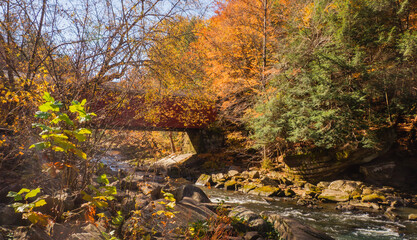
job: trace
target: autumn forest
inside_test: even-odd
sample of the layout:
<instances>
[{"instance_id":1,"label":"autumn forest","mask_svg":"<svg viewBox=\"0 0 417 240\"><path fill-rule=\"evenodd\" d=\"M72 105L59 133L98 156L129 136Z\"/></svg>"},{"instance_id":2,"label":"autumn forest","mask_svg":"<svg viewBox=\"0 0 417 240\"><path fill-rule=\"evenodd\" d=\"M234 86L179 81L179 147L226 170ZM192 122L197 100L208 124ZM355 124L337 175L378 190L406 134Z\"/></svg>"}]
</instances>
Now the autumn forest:
<instances>
[{"instance_id":1,"label":"autumn forest","mask_svg":"<svg viewBox=\"0 0 417 240\"><path fill-rule=\"evenodd\" d=\"M207 239L294 239L368 239L400 239L417 237L416 214L411 209L417 208L416 170L417 146L417 1L412 0L129 0L2 0L0 6L0 216L0 239ZM325 202L342 212L366 213L383 220L385 225L371 226L372 219L365 219L370 229L381 229L398 222L406 227L368 235L358 226L341 222L335 230L299 217L280 217L281 199L291 202L303 213L320 210L316 215L327 211ZM254 196L256 201L276 207L275 212L261 212L262 207L227 201L239 195ZM226 199L216 204L218 194Z\"/></svg>"}]
</instances>

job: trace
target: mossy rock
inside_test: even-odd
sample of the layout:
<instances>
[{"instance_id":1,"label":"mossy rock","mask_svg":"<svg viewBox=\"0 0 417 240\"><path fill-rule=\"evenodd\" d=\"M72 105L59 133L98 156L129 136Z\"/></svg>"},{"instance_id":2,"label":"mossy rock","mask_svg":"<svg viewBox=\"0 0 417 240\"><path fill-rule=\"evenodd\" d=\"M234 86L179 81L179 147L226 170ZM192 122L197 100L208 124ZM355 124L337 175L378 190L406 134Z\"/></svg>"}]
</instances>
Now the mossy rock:
<instances>
[{"instance_id":1,"label":"mossy rock","mask_svg":"<svg viewBox=\"0 0 417 240\"><path fill-rule=\"evenodd\" d=\"M224 189L227 190L236 190L238 189L240 185L237 181L233 180L229 180L225 182L224 185Z\"/></svg>"},{"instance_id":2,"label":"mossy rock","mask_svg":"<svg viewBox=\"0 0 417 240\"><path fill-rule=\"evenodd\" d=\"M319 189L325 189L329 187L330 183L331 182L328 182L322 181L318 183L317 186Z\"/></svg>"},{"instance_id":3,"label":"mossy rock","mask_svg":"<svg viewBox=\"0 0 417 240\"><path fill-rule=\"evenodd\" d=\"M350 197L351 196L347 193L341 191L326 189L319 195L319 197L317 198L321 199L334 202L342 202L349 201Z\"/></svg>"},{"instance_id":4,"label":"mossy rock","mask_svg":"<svg viewBox=\"0 0 417 240\"><path fill-rule=\"evenodd\" d=\"M363 195L362 197L362 201L365 202L383 202L385 201L385 197L381 195L375 194L371 194L367 195Z\"/></svg>"},{"instance_id":5,"label":"mossy rock","mask_svg":"<svg viewBox=\"0 0 417 240\"><path fill-rule=\"evenodd\" d=\"M263 186L254 189L248 192L251 194L257 195L260 196L268 197L277 196L281 191L281 189L276 187L270 186Z\"/></svg>"},{"instance_id":6,"label":"mossy rock","mask_svg":"<svg viewBox=\"0 0 417 240\"><path fill-rule=\"evenodd\" d=\"M258 186L254 184L244 184L240 189L243 193L247 193L252 190L256 188Z\"/></svg>"},{"instance_id":7,"label":"mossy rock","mask_svg":"<svg viewBox=\"0 0 417 240\"><path fill-rule=\"evenodd\" d=\"M201 174L199 178L197 180L195 184L198 185L206 186L210 186L213 183L212 178L210 175L205 174Z\"/></svg>"},{"instance_id":8,"label":"mossy rock","mask_svg":"<svg viewBox=\"0 0 417 240\"><path fill-rule=\"evenodd\" d=\"M285 197L293 197L297 194L291 189L285 189L283 192Z\"/></svg>"},{"instance_id":9,"label":"mossy rock","mask_svg":"<svg viewBox=\"0 0 417 240\"><path fill-rule=\"evenodd\" d=\"M227 179L227 175L222 173L217 173L219 174L212 174L212 180L214 183L218 183L225 182Z\"/></svg>"}]
</instances>

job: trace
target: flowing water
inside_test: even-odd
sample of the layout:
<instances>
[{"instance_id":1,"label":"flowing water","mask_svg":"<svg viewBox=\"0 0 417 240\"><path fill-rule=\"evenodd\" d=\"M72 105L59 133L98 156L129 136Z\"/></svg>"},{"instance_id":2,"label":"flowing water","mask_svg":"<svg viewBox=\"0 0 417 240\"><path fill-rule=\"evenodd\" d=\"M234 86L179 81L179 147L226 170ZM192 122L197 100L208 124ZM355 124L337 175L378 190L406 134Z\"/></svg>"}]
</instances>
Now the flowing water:
<instances>
[{"instance_id":1,"label":"flowing water","mask_svg":"<svg viewBox=\"0 0 417 240\"><path fill-rule=\"evenodd\" d=\"M232 191L227 191L214 188L210 189L200 186L213 202L224 202L231 205L239 205L247 208L257 213L264 211L272 211L282 216L294 218L307 225L315 228L339 240L417 240L417 222L402 220L395 222L387 219L379 214L351 212L342 212L335 209L335 204L323 204L323 209L311 209L301 206L296 205L293 200L278 199L274 202L269 202L258 196ZM101 159L102 162L109 166L115 171L119 169L129 170L133 170L130 164L121 161L120 155L116 153ZM413 213L417 214L417 209L403 208L399 208L397 212L402 219L406 219L409 213Z\"/></svg>"},{"instance_id":2,"label":"flowing water","mask_svg":"<svg viewBox=\"0 0 417 240\"><path fill-rule=\"evenodd\" d=\"M417 239L417 222L408 221L400 221L396 222L388 220L379 214L344 212L335 209L335 204L327 204L323 205L323 209L311 209L297 205L292 201L287 201L283 199L273 202L267 202L261 197L232 191L228 191L217 189L210 189L202 187L213 202L219 202L223 201L231 205L240 205L259 213L262 211L273 211L282 216L290 217L296 219L305 224L328 234L336 239L345 240L390 240ZM404 209L398 209L398 214L404 219L410 213L417 212L416 209Z\"/></svg>"}]
</instances>

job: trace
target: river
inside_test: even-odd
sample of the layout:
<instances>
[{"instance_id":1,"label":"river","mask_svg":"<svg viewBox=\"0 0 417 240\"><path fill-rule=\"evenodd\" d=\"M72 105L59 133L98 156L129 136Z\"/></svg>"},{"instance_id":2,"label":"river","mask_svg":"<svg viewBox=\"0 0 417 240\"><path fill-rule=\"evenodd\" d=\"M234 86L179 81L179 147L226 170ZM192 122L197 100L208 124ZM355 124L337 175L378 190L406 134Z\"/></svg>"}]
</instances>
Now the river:
<instances>
[{"instance_id":1,"label":"river","mask_svg":"<svg viewBox=\"0 0 417 240\"><path fill-rule=\"evenodd\" d=\"M323 209L312 209L298 205L292 200L287 200L280 198L276 198L277 201L269 202L258 196L237 192L199 186L208 195L212 202L218 203L223 201L233 206L239 205L247 208L257 213L264 211L273 211L282 216L294 218L307 225L326 233L336 239L341 240L417 240L417 221L400 220L396 222L387 219L380 214L376 214L359 212L343 212L339 210L335 210L335 204L322 204ZM133 171L132 166L122 160L121 156L116 152L100 159L101 161L116 171L122 169L129 171ZM403 219L407 218L408 214L413 213L417 213L417 209L409 208L398 208L396 213Z\"/></svg>"},{"instance_id":2,"label":"river","mask_svg":"<svg viewBox=\"0 0 417 240\"><path fill-rule=\"evenodd\" d=\"M296 219L305 224L326 233L336 239L341 240L392 240L417 239L417 222L409 221L400 221L396 222L388 220L380 214L344 212L335 209L335 204L324 204L322 209L312 209L296 205L294 202L282 199L275 202L267 202L261 197L233 191L227 191L213 188L209 189L204 187L199 186L207 193L213 202L219 202L223 201L231 205L238 205L243 206L255 212L268 211L273 211L282 216L290 217ZM417 209L403 208L399 208L397 213L404 218L410 213L417 213Z\"/></svg>"}]
</instances>

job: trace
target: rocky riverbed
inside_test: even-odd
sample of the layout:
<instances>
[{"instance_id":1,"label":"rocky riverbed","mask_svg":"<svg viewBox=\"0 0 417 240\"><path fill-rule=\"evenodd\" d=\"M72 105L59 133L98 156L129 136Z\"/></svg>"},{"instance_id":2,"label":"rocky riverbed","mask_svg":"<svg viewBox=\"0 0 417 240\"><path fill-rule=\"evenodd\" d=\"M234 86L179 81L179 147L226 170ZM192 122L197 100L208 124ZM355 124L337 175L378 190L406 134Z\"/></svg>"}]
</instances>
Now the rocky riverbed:
<instances>
[{"instance_id":1,"label":"rocky riverbed","mask_svg":"<svg viewBox=\"0 0 417 240\"><path fill-rule=\"evenodd\" d=\"M92 222L85 221L88 211L85 198L81 193L54 192L43 196L48 204L38 211L48 214L59 202L65 210L65 220L59 219L53 222L45 229L32 226L3 201L0 205L0 239L105 239L112 236L116 236L122 239L170 239L175 238L196 239L200 236L228 236L224 239L296 239L417 239L416 215L417 211L413 211L417 201L414 195L402 193L390 187L379 187L352 180L340 180L329 182L321 182L315 185L289 177L279 171L269 171L254 167L248 168L231 164L222 167L209 174L195 174L214 167L202 161L198 156L188 154L165 158L152 165L133 166L113 156L103 159L106 166L96 173L97 179L105 173L109 182L104 186L115 188L116 193L107 210L97 209L96 213L101 215ZM98 189L105 185L100 181L91 185ZM118 213L118 221L113 222ZM195 186L194 182L204 190ZM181 177L182 173L188 180Z\"/></svg>"}]
</instances>

